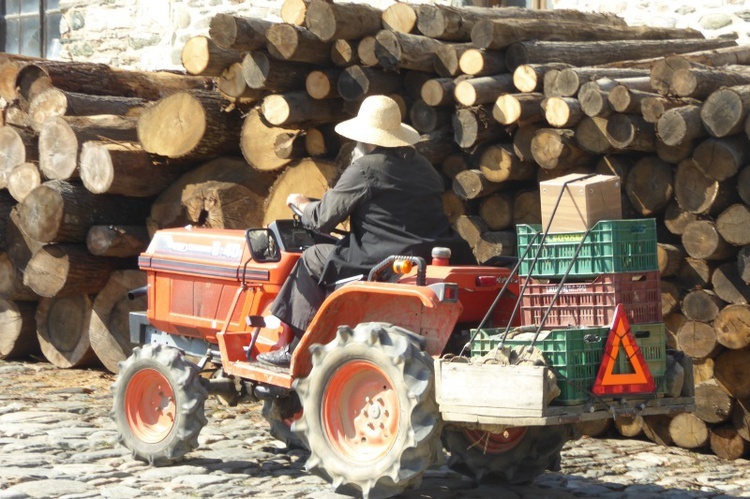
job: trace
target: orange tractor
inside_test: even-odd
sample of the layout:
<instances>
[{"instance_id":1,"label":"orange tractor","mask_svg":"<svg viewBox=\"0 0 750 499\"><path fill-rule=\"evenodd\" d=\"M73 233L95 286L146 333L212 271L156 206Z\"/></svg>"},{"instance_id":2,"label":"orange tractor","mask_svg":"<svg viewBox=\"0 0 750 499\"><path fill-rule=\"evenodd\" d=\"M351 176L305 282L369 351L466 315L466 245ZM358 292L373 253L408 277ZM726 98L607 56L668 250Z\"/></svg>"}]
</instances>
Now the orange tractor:
<instances>
[{"instance_id":1,"label":"orange tractor","mask_svg":"<svg viewBox=\"0 0 750 499\"><path fill-rule=\"evenodd\" d=\"M292 446L303 446L311 452L305 467L329 480L335 488L371 497L386 497L418 485L427 467L442 461L444 446L451 454L451 463L478 475L492 474L514 483L525 482L559 465L560 449L574 434L575 423L623 414L663 414L687 409L693 400L685 387L677 397L634 396L624 393L561 405L550 404L550 365L507 365L490 361L476 362L462 351L486 327L510 329L520 325L514 313L519 293L519 279L507 268L488 266L451 266L447 250L436 247L430 262L414 257L393 256L374 268L369 275L334 286L294 352L289 370L256 362L257 355L287 344L292 333L281 324L270 324L264 317L303 249L323 237L302 227L297 220L279 220L266 228L243 231L184 228L158 231L138 265L148 273L148 286L132 293L147 293L148 311L131 314L131 341L138 346L122 365L113 389L113 412L121 443L131 449L135 458L157 465L173 463L198 445L198 434L206 423L203 406L209 393L233 400L264 400L263 414L270 424L272 435ZM200 374L210 367L219 368L212 377Z\"/></svg>"}]
</instances>

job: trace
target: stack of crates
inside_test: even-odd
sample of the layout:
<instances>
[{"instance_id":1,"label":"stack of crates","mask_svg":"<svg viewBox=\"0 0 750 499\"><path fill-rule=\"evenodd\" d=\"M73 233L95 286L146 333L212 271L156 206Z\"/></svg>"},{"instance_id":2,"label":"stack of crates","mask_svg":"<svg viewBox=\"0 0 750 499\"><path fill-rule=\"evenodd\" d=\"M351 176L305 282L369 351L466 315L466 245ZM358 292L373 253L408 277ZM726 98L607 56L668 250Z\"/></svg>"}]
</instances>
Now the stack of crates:
<instances>
[{"instance_id":1,"label":"stack of crates","mask_svg":"<svg viewBox=\"0 0 750 499\"><path fill-rule=\"evenodd\" d=\"M612 219L596 221L578 230L552 230L543 238L542 225L517 225L517 250L520 261L519 270L521 324L525 326L542 326L542 332L535 344L545 355L549 363L571 382L558 382L562 392L556 403L573 404L585 401L597 374L617 304L623 304L634 335L658 388L666 371L666 339L661 308L660 276L658 269L656 224L654 219L638 219L630 220ZM497 340L494 335L481 332L472 346L474 355L490 349ZM624 351L618 354L616 372L632 372L631 364ZM508 346L528 344L528 340L516 337L503 343Z\"/></svg>"}]
</instances>

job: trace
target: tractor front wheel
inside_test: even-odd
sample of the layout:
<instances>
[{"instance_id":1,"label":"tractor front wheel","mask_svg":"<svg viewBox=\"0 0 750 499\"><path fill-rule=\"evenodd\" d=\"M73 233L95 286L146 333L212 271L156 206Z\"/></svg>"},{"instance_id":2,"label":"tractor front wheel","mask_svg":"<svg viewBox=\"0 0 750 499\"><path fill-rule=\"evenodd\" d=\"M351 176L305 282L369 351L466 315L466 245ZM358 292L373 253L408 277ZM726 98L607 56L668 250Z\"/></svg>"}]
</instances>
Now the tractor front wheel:
<instances>
[{"instance_id":1,"label":"tractor front wheel","mask_svg":"<svg viewBox=\"0 0 750 499\"><path fill-rule=\"evenodd\" d=\"M433 359L420 349L418 337L402 328L382 323L365 323L352 329L344 326L339 328L335 339L326 345L314 345L311 349L313 367L308 377L297 380L294 387L305 410L291 428L306 441L311 454L306 464L307 469L317 473L332 482L334 489L352 491L365 497L389 497L419 483L424 472L433 461L440 450L441 421L434 395Z\"/></svg>"},{"instance_id":2,"label":"tractor front wheel","mask_svg":"<svg viewBox=\"0 0 750 499\"><path fill-rule=\"evenodd\" d=\"M529 482L549 469L559 470L560 451L565 443L573 437L571 425L556 425L543 427L512 427L501 433L491 433L486 431L463 429L448 429L443 436L445 445L452 455L448 465L462 471L468 471L480 480L486 477L493 476L509 483L517 484Z\"/></svg>"},{"instance_id":3,"label":"tractor front wheel","mask_svg":"<svg viewBox=\"0 0 750 499\"><path fill-rule=\"evenodd\" d=\"M111 415L116 424L120 443L131 450L135 458L153 465L171 464L198 446L198 434L207 422L204 410L207 391L201 383L198 367L185 359L178 349L160 345L147 345L133 349L132 355L121 364L118 376L112 387L114 401Z\"/></svg>"}]
</instances>

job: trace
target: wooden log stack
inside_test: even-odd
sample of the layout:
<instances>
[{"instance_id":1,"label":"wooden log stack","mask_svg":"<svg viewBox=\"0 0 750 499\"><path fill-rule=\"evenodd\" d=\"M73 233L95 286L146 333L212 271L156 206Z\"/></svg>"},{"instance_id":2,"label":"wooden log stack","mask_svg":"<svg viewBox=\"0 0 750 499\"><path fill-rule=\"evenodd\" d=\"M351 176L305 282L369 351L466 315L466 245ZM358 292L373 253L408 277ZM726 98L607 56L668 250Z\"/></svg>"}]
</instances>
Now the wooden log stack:
<instances>
[{"instance_id":1,"label":"wooden log stack","mask_svg":"<svg viewBox=\"0 0 750 499\"><path fill-rule=\"evenodd\" d=\"M690 448L710 447L723 458L741 457L747 445L737 445L735 436L750 441L750 371L750 304L750 165L750 48L726 39L707 39L693 30L631 27L614 15L504 8L492 9L397 3L382 12L370 6L311 0L285 0L281 10L283 24L222 14L211 19L209 34L187 41L181 58L189 75L124 71L96 64L21 59L0 63L0 94L8 102L0 135L0 235L0 288L0 357L27 350L28 331L36 331L44 355L63 368L83 364L96 356L111 371L130 353L121 319L112 316L131 306L118 304L122 290L141 281L134 260L155 230L189 224L221 228L243 228L290 216L283 202L291 191L320 197L348 163L351 147L331 132L334 124L355 114L366 95L387 94L401 105L403 120L424 134L417 147L446 178L445 209L456 229L470 242L480 263L492 257L516 255L514 225L541 222L538 182L573 172L596 172L621 176L623 216L657 218L663 311L672 346L685 351L694 361L700 411L669 420L635 420L614 425L633 435L637 426L653 438ZM66 213L81 214L72 225L59 219ZM76 358L61 358L60 351L75 352ZM127 213L105 208L128 205ZM21 319L24 327L4 326Z\"/></svg>"}]
</instances>

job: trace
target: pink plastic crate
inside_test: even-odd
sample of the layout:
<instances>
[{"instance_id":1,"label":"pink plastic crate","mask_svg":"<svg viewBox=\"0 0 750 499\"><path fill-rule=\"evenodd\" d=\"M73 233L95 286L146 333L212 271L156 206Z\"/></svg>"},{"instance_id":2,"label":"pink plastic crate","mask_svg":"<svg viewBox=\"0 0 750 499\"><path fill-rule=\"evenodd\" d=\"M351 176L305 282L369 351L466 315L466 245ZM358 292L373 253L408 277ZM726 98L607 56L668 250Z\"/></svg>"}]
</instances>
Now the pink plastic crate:
<instances>
[{"instance_id":1,"label":"pink plastic crate","mask_svg":"<svg viewBox=\"0 0 750 499\"><path fill-rule=\"evenodd\" d=\"M617 303L622 303L626 309L629 321L633 324L653 323L662 322L662 313L659 271L644 273L627 273L603 274L591 281L565 283L546 320L545 327L590 326L610 326ZM521 299L521 317L523 325L539 325L554 297L559 283L530 279Z\"/></svg>"}]
</instances>

